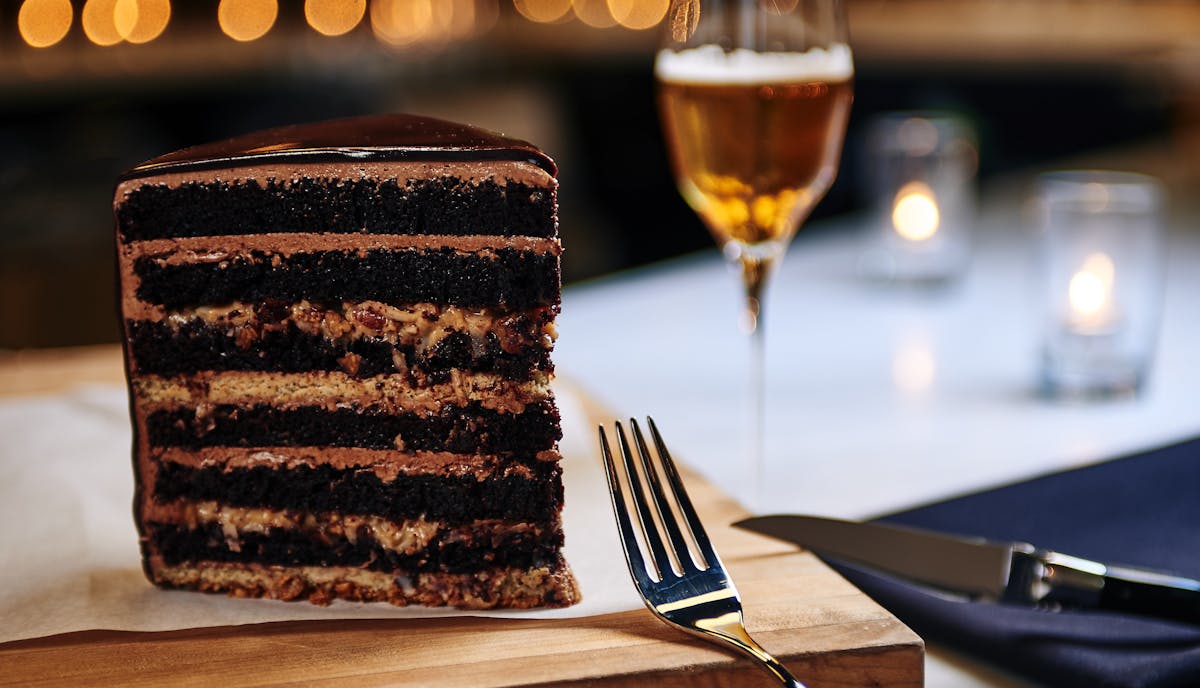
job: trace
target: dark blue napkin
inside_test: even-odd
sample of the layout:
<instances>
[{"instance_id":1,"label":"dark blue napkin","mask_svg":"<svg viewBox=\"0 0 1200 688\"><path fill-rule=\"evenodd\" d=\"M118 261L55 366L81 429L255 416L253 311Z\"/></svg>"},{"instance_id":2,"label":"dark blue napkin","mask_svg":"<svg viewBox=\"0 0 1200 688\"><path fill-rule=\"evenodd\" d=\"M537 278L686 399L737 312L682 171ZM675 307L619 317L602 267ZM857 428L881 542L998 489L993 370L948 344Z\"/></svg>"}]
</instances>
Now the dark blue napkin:
<instances>
[{"instance_id":1,"label":"dark blue napkin","mask_svg":"<svg viewBox=\"0 0 1200 688\"><path fill-rule=\"evenodd\" d=\"M950 500L881 518L888 522L943 531L1034 543L1038 546L1109 563L1151 567L1200 579L1200 438L1130 456ZM963 602L853 567L837 565L843 574L925 639L994 663L1012 673L1053 686L1200 686L1200 626L1111 613L1074 611L1050 612L989 603Z\"/></svg>"}]
</instances>

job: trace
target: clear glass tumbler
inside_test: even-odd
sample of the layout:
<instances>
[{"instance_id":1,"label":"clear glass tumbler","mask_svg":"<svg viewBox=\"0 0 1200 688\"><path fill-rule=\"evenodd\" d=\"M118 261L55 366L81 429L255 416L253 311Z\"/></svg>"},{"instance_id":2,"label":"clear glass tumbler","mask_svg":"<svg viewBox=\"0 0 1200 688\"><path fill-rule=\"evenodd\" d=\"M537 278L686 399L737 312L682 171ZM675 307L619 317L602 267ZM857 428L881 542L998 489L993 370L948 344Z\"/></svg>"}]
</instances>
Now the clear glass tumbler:
<instances>
[{"instance_id":1,"label":"clear glass tumbler","mask_svg":"<svg viewBox=\"0 0 1200 688\"><path fill-rule=\"evenodd\" d=\"M1125 172L1080 170L1045 173L1037 179L1037 200L1042 303L1041 389L1045 395L1056 398L1100 398L1134 395L1141 390L1153 360L1160 323L1164 283L1164 189L1153 177Z\"/></svg>"},{"instance_id":2,"label":"clear glass tumbler","mask_svg":"<svg viewBox=\"0 0 1200 688\"><path fill-rule=\"evenodd\" d=\"M975 180L978 156L973 127L964 118L945 112L893 112L879 116L870 124L868 144L874 217L864 268L871 278L904 283L945 283L961 275L969 262L972 230L975 219Z\"/></svg>"}]
</instances>

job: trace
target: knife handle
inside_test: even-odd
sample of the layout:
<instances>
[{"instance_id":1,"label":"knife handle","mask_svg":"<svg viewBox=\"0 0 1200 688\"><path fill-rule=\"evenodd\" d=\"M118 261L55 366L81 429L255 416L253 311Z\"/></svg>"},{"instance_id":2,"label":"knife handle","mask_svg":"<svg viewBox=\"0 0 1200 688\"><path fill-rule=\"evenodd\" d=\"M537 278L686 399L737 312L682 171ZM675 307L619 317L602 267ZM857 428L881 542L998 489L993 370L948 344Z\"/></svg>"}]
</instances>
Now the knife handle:
<instances>
[{"instance_id":1,"label":"knife handle","mask_svg":"<svg viewBox=\"0 0 1200 688\"><path fill-rule=\"evenodd\" d=\"M1200 624L1200 581L1132 567L1111 566L1046 550L1038 550L1028 555L1026 562L1035 561L1035 566L1024 567L1027 573L1035 573L1026 578L1030 597L1042 605L1117 611Z\"/></svg>"}]
</instances>

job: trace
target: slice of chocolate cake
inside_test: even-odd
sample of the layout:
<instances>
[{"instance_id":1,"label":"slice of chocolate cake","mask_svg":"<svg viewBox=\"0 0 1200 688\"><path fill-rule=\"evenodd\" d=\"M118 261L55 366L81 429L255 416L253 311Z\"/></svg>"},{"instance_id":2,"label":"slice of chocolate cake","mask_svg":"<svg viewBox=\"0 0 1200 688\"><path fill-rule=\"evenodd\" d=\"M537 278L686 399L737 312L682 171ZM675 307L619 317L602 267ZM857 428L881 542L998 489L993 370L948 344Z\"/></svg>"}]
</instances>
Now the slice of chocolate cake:
<instances>
[{"instance_id":1,"label":"slice of chocolate cake","mask_svg":"<svg viewBox=\"0 0 1200 688\"><path fill-rule=\"evenodd\" d=\"M470 608L565 606L580 598L563 557L559 416L550 387L560 276L555 164L533 145L455 123L407 115L383 115L280 128L165 155L128 171L119 179L114 200L126 358L134 430L135 508L147 576L160 586L326 603L336 598Z\"/></svg>"}]
</instances>

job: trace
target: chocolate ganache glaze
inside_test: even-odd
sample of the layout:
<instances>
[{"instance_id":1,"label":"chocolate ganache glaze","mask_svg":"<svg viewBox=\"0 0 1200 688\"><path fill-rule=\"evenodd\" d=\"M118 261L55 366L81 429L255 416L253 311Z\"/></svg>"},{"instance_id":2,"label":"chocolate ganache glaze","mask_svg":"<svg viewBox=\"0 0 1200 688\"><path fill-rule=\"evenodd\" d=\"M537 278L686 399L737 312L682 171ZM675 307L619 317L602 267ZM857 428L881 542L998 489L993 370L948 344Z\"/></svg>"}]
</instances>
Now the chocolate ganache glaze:
<instances>
[{"instance_id":1,"label":"chocolate ganache glaze","mask_svg":"<svg viewBox=\"0 0 1200 688\"><path fill-rule=\"evenodd\" d=\"M528 162L555 176L558 168L553 160L531 143L479 128L424 116L394 113L337 119L316 123L291 125L255 132L218 142L187 148L152 159L125 172L119 182L169 173L293 161L319 162L342 161L430 161L491 160Z\"/></svg>"}]
</instances>

